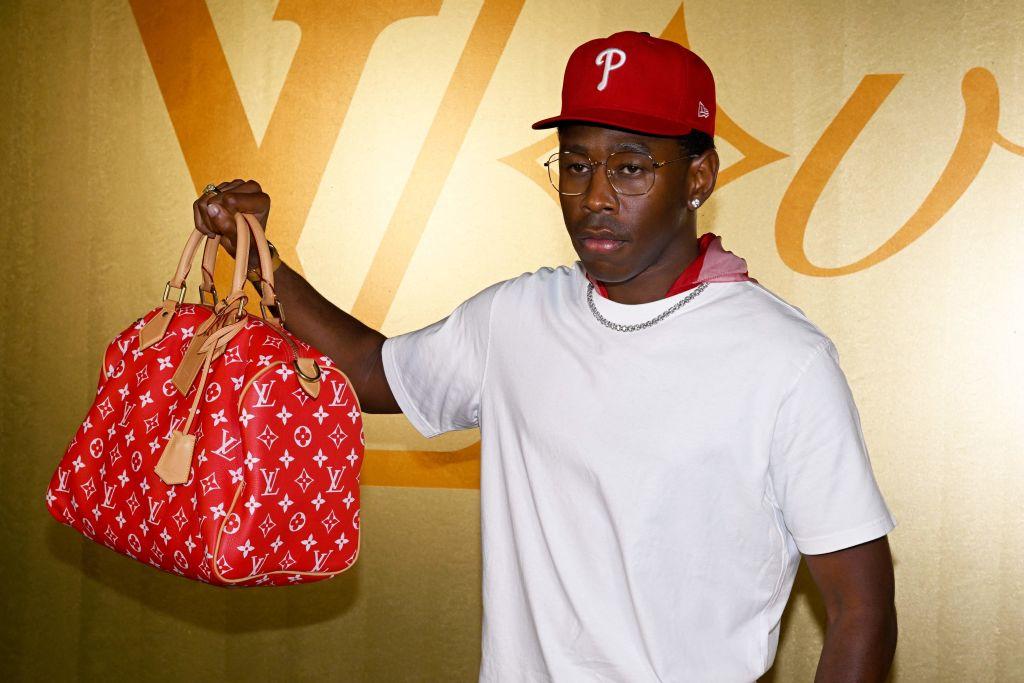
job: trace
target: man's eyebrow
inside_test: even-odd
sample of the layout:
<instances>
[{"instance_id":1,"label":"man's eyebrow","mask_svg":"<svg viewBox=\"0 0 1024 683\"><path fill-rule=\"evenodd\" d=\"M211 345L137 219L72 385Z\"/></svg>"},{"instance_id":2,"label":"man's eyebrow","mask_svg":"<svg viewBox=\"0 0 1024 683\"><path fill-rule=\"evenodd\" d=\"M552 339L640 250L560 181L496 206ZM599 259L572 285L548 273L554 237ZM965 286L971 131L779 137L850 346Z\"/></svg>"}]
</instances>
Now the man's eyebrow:
<instances>
[{"instance_id":1,"label":"man's eyebrow","mask_svg":"<svg viewBox=\"0 0 1024 683\"><path fill-rule=\"evenodd\" d=\"M623 142L616 145L615 149L617 150L637 152L644 154L651 154L651 151L649 147L643 143L639 142Z\"/></svg>"},{"instance_id":2,"label":"man's eyebrow","mask_svg":"<svg viewBox=\"0 0 1024 683\"><path fill-rule=\"evenodd\" d=\"M621 142L614 146L614 151L628 151L651 155L650 148L645 144L641 142ZM571 152L585 154L589 154L585 146L570 143L561 146L562 150L566 152Z\"/></svg>"}]
</instances>

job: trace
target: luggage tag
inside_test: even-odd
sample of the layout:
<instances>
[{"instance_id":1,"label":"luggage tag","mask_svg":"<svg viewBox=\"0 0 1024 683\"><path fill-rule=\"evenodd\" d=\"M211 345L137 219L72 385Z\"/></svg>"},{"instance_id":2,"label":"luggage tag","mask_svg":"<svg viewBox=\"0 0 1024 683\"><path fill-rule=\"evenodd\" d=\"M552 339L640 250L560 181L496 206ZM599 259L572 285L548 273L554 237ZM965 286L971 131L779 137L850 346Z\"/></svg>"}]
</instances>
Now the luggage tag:
<instances>
[{"instance_id":1,"label":"luggage tag","mask_svg":"<svg viewBox=\"0 0 1024 683\"><path fill-rule=\"evenodd\" d=\"M178 373L185 364L181 362L173 380L183 394L187 392L196 374L202 372L199 386L188 414L188 419L182 429L174 429L170 439L159 459L154 470L164 483L171 485L187 483L197 436L189 433L211 363L224 352L228 343L247 323L246 317L229 325L225 325L227 316L212 316L199 327L185 355L186 359L198 355L200 366L191 371L191 376L187 378L188 384L183 388L177 384L179 379Z\"/></svg>"},{"instance_id":2,"label":"luggage tag","mask_svg":"<svg viewBox=\"0 0 1024 683\"><path fill-rule=\"evenodd\" d=\"M201 349L210 335L225 325L227 316L214 314L198 326L193 337L185 351L184 355L172 378L174 384L182 395L186 395L192 385L196 375L207 354ZM216 347L211 362L220 356L226 348L226 344Z\"/></svg>"}]
</instances>

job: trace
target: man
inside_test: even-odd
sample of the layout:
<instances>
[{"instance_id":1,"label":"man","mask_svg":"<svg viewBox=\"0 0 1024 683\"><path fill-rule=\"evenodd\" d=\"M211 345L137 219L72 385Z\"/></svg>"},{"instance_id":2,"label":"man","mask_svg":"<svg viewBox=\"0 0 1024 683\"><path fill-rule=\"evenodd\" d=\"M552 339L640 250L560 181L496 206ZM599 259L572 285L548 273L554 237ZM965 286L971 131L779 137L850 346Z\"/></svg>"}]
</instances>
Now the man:
<instances>
[{"instance_id":1,"label":"man","mask_svg":"<svg viewBox=\"0 0 1024 683\"><path fill-rule=\"evenodd\" d=\"M366 413L403 412L423 436L479 426L481 433L481 505L484 603L481 681L753 681L774 662L781 618L802 554L823 596L829 619L818 680L883 681L890 666L896 638L892 566L886 535L895 526L873 477L855 405L833 344L803 313L748 277L745 261L725 250L712 232L697 238L696 213L714 189L719 163L714 147L715 85L706 63L682 46L641 33L623 32L579 46L566 65L561 115L534 124L534 128L559 127L559 152L546 163L579 261L570 266L548 267L491 285L458 306L447 318L416 331L387 339L333 306L285 264L274 272L291 331L328 354L351 377ZM256 182L236 180L196 201L197 227L221 235L233 253L234 211L249 211L265 224L270 201Z\"/></svg>"}]
</instances>

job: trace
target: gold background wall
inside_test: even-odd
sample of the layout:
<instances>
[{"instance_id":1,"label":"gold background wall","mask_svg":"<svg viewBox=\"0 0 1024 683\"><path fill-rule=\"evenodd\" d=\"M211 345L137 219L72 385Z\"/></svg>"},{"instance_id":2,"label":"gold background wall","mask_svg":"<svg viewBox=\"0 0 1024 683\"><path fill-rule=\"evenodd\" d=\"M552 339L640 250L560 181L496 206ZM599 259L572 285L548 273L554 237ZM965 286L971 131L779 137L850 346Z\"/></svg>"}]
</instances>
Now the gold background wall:
<instances>
[{"instance_id":1,"label":"gold background wall","mask_svg":"<svg viewBox=\"0 0 1024 683\"><path fill-rule=\"evenodd\" d=\"M335 582L291 588L229 592L162 574L88 541L49 518L42 498L53 468L90 405L105 343L157 302L192 227L191 202L205 183L238 177L259 179L274 200L268 232L289 262L335 303L391 336L431 323L489 283L576 258L539 165L554 139L528 125L558 110L563 63L579 42L631 27L685 42L705 58L717 77L723 175L698 224L748 261L752 275L803 310L835 340L858 405L878 480L900 524L893 536L901 632L894 681L1024 680L1024 533L1019 492L1024 488L1020 265L1024 247L1024 6L1017 0L901 2L547 2L539 0L406 0L385 3L282 0L0 2L3 270L0 528L3 676L12 679L272 680L475 681L479 660L480 578L477 432L422 439L402 416L366 416L362 554L355 568ZM805 572L801 572L785 621L773 680L810 680L821 644L825 616ZM230 260L223 256L216 274L226 292Z\"/></svg>"}]
</instances>

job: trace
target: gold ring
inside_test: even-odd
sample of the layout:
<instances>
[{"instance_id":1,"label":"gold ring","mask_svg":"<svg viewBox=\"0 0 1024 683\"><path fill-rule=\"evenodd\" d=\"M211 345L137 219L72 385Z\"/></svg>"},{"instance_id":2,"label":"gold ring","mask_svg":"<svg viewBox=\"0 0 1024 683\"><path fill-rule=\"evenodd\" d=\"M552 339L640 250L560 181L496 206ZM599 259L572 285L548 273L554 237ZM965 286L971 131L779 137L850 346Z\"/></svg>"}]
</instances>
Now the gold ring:
<instances>
[{"instance_id":1,"label":"gold ring","mask_svg":"<svg viewBox=\"0 0 1024 683\"><path fill-rule=\"evenodd\" d=\"M216 185L212 184L208 184L203 190L203 194L210 193L216 194L220 194L221 192Z\"/></svg>"}]
</instances>

